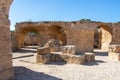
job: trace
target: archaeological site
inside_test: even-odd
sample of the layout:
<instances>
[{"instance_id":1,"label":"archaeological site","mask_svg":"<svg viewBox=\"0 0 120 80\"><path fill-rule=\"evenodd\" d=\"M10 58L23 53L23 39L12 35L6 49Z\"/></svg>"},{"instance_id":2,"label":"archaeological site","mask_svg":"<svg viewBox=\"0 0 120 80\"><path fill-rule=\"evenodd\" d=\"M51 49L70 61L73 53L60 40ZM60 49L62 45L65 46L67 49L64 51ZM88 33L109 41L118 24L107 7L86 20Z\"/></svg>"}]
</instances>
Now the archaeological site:
<instances>
[{"instance_id":1,"label":"archaeological site","mask_svg":"<svg viewBox=\"0 0 120 80\"><path fill-rule=\"evenodd\" d=\"M61 21L52 21L30 22L22 22L16 23L15 27L15 31L10 31L10 24L9 15L10 5L11 5L13 1L11 0L0 0L0 80L119 80L120 71L120 24L119 22L113 23L108 23L96 21L86 21L88 20L80 21L71 21L67 22Z\"/></svg>"}]
</instances>

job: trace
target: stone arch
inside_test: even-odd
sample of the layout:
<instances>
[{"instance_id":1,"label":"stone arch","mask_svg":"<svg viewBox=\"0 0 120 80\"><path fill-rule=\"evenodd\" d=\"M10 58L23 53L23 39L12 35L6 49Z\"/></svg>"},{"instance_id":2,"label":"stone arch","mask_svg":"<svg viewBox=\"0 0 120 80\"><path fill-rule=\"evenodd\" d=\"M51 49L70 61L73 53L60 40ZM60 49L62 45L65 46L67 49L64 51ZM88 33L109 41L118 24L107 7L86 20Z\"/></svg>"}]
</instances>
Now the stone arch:
<instances>
[{"instance_id":1,"label":"stone arch","mask_svg":"<svg viewBox=\"0 0 120 80\"><path fill-rule=\"evenodd\" d=\"M16 30L15 28L17 43L17 47L20 48L24 46L24 42L25 34L27 34L29 32L34 31L38 33L40 39L38 40L40 40L39 45L44 46L45 43L51 39L56 39L60 41L62 45L65 45L66 43L66 36L64 32L64 28L59 25L50 24L50 23L46 25L46 23L40 23L28 22L24 22L22 23L17 23L16 26Z\"/></svg>"},{"instance_id":2,"label":"stone arch","mask_svg":"<svg viewBox=\"0 0 120 80\"><path fill-rule=\"evenodd\" d=\"M62 45L66 45L67 43L66 35L64 31L64 28L59 25L50 25L52 26L48 27L48 32L49 30L48 34L48 36L49 34L52 39L56 39L60 41Z\"/></svg>"},{"instance_id":3,"label":"stone arch","mask_svg":"<svg viewBox=\"0 0 120 80\"><path fill-rule=\"evenodd\" d=\"M95 38L95 42L94 46L97 46L97 48L101 48L103 50L108 51L109 45L111 44L112 38L112 28L109 26L105 24L101 24L97 26L95 32L95 36L94 34Z\"/></svg>"}]
</instances>

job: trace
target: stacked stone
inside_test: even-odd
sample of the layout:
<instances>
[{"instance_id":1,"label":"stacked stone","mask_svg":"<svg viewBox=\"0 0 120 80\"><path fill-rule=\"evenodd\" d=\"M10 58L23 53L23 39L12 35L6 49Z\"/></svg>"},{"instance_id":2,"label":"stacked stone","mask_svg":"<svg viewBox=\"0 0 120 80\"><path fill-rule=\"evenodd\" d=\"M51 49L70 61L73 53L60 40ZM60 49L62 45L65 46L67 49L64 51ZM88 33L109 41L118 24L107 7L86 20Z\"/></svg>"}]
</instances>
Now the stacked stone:
<instances>
[{"instance_id":1,"label":"stacked stone","mask_svg":"<svg viewBox=\"0 0 120 80\"><path fill-rule=\"evenodd\" d=\"M108 55L110 59L120 61L120 45L110 45L109 50L109 55Z\"/></svg>"},{"instance_id":2,"label":"stacked stone","mask_svg":"<svg viewBox=\"0 0 120 80\"><path fill-rule=\"evenodd\" d=\"M46 64L44 63L57 62L64 62L68 63L81 64L84 62L84 56L79 55L75 55L76 50L75 46L67 45L66 46L62 46L61 49L62 52L57 53L59 52L50 53L50 47L44 47L38 48L36 58L36 62L38 63L42 63Z\"/></svg>"},{"instance_id":3,"label":"stacked stone","mask_svg":"<svg viewBox=\"0 0 120 80\"><path fill-rule=\"evenodd\" d=\"M39 63L49 63L51 60L50 48L48 47L41 47L37 49L36 62Z\"/></svg>"},{"instance_id":4,"label":"stacked stone","mask_svg":"<svg viewBox=\"0 0 120 80\"><path fill-rule=\"evenodd\" d=\"M67 46L62 46L61 49L62 55L67 56L69 58L65 60L67 61L66 62L68 63L81 64L84 62L84 56L80 55L75 55L76 51L76 47L73 45L65 45Z\"/></svg>"}]
</instances>

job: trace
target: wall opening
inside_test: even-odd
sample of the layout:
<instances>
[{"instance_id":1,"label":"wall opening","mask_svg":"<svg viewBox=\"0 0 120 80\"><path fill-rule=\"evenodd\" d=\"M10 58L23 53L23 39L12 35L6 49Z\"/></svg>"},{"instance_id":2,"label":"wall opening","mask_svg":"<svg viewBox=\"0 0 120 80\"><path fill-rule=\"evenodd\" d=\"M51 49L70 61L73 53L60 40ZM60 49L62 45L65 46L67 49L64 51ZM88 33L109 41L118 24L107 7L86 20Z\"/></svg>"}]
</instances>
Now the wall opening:
<instances>
[{"instance_id":1,"label":"wall opening","mask_svg":"<svg viewBox=\"0 0 120 80\"><path fill-rule=\"evenodd\" d=\"M39 34L35 31L29 31L31 32L27 32L24 39L24 46L35 46L39 45Z\"/></svg>"},{"instance_id":2,"label":"wall opening","mask_svg":"<svg viewBox=\"0 0 120 80\"><path fill-rule=\"evenodd\" d=\"M110 26L104 25L100 25L97 27L96 28L94 36L94 48L97 49L95 48L100 49L106 51L108 51L108 49L112 39L112 32L110 28L108 27Z\"/></svg>"}]
</instances>

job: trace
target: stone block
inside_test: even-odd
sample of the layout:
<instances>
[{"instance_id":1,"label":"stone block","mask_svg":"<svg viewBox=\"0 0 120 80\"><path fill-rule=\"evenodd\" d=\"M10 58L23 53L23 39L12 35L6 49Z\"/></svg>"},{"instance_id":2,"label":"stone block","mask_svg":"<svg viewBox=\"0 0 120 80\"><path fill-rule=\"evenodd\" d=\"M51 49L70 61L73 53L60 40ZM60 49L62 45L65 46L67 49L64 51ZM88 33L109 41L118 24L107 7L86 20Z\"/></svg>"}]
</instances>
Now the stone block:
<instances>
[{"instance_id":1,"label":"stone block","mask_svg":"<svg viewBox=\"0 0 120 80\"><path fill-rule=\"evenodd\" d=\"M61 48L61 46L60 42L58 40L52 39L48 41L44 46L50 47L50 52L60 52L61 50L60 46Z\"/></svg>"},{"instance_id":2,"label":"stone block","mask_svg":"<svg viewBox=\"0 0 120 80\"><path fill-rule=\"evenodd\" d=\"M72 55L59 53L52 53L52 57L54 54L54 61L61 62L63 62L75 64L80 64L84 63L85 59L83 55Z\"/></svg>"},{"instance_id":3,"label":"stone block","mask_svg":"<svg viewBox=\"0 0 120 80\"><path fill-rule=\"evenodd\" d=\"M76 51L76 47L73 45L65 45L67 46L62 46L61 49L62 53L65 54L70 54L74 55Z\"/></svg>"},{"instance_id":4,"label":"stone block","mask_svg":"<svg viewBox=\"0 0 120 80\"><path fill-rule=\"evenodd\" d=\"M85 53L85 61L88 62L95 61L95 54L93 53Z\"/></svg>"},{"instance_id":5,"label":"stone block","mask_svg":"<svg viewBox=\"0 0 120 80\"><path fill-rule=\"evenodd\" d=\"M111 60L120 61L120 53L109 52L109 54L108 55Z\"/></svg>"},{"instance_id":6,"label":"stone block","mask_svg":"<svg viewBox=\"0 0 120 80\"><path fill-rule=\"evenodd\" d=\"M68 62L69 63L77 64L81 64L85 62L85 57L80 55L71 55Z\"/></svg>"},{"instance_id":7,"label":"stone block","mask_svg":"<svg viewBox=\"0 0 120 80\"><path fill-rule=\"evenodd\" d=\"M37 54L42 55L51 53L50 52L50 48L48 47L41 47L37 49Z\"/></svg>"},{"instance_id":8,"label":"stone block","mask_svg":"<svg viewBox=\"0 0 120 80\"><path fill-rule=\"evenodd\" d=\"M48 54L40 55L37 54L36 57L36 63L42 63L46 64L51 62L52 60L52 54Z\"/></svg>"},{"instance_id":9,"label":"stone block","mask_svg":"<svg viewBox=\"0 0 120 80\"><path fill-rule=\"evenodd\" d=\"M120 53L120 45L110 45L109 48L109 52Z\"/></svg>"}]
</instances>

